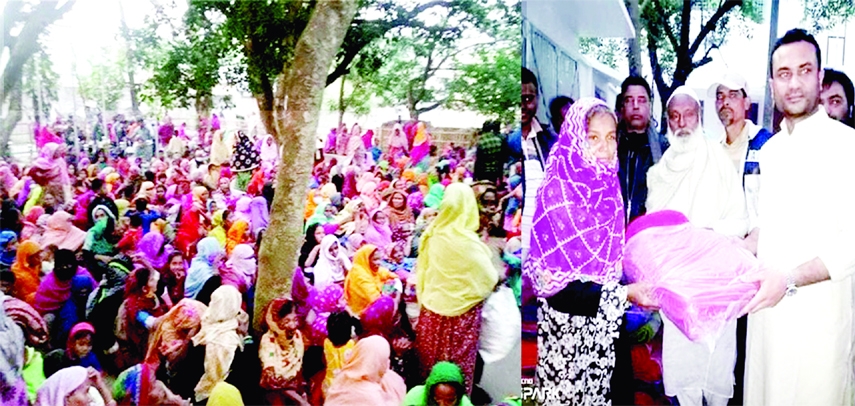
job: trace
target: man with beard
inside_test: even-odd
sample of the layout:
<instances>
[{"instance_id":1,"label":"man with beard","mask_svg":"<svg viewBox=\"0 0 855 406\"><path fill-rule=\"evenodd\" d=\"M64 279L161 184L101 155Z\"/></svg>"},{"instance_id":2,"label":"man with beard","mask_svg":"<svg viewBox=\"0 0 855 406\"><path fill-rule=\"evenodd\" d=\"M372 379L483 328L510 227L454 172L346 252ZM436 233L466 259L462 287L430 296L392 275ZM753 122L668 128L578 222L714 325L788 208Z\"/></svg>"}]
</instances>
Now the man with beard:
<instances>
[{"instance_id":1,"label":"man with beard","mask_svg":"<svg viewBox=\"0 0 855 406\"><path fill-rule=\"evenodd\" d=\"M622 84L616 110L619 114L618 137L619 176L627 223L646 212L645 205L647 198L647 172L650 167L659 161L662 155L667 148L667 144L661 140L651 119L652 92L648 83L642 78L638 76L629 76Z\"/></svg>"},{"instance_id":2,"label":"man with beard","mask_svg":"<svg viewBox=\"0 0 855 406\"><path fill-rule=\"evenodd\" d=\"M715 105L720 120L726 131L722 140L725 150L734 164L742 182L749 219L748 230L752 230L757 226L759 189L761 172L758 156L763 145L772 137L772 133L748 120L746 116L751 103L748 93L747 81L740 75L733 72L728 72L710 86L709 96L715 98ZM738 318L737 327L737 358L735 370L736 383L734 393L734 399L742 400L744 384L745 345L747 330L747 316Z\"/></svg>"},{"instance_id":3,"label":"man with beard","mask_svg":"<svg viewBox=\"0 0 855 406\"><path fill-rule=\"evenodd\" d=\"M850 155L855 148L855 130L830 117L820 103L822 78L820 49L813 36L801 29L792 29L774 44L770 64L770 83L776 106L784 115L780 133L765 145L762 152L763 182L760 194L759 228L747 239L748 245L765 265L764 272L758 274L760 289L743 311L750 311L747 348L745 405L853 405L855 388L853 357L853 290L852 275L855 270L855 215L851 207L855 192L848 184L855 167Z\"/></svg>"},{"instance_id":4,"label":"man with beard","mask_svg":"<svg viewBox=\"0 0 855 406\"><path fill-rule=\"evenodd\" d=\"M741 184L731 160L720 143L706 137L700 123L700 101L690 88L682 86L674 91L667 103L668 128L667 136L670 146L659 163L650 168L647 177L649 192L646 205L648 211L673 210L683 213L695 227L709 228L727 236L742 237L747 233L748 221ZM734 367L736 356L736 320L727 323L713 346L691 341L663 314L662 372L666 395L677 397L681 405L695 405L724 406L733 395Z\"/></svg>"}]
</instances>

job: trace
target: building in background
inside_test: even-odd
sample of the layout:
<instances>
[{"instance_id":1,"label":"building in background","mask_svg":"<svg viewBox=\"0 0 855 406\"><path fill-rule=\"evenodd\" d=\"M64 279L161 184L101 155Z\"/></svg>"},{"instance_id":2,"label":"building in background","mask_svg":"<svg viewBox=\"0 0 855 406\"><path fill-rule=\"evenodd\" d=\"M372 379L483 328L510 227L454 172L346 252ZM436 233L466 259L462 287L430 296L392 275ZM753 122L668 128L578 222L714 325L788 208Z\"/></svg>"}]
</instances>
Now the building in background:
<instances>
[{"instance_id":1,"label":"building in background","mask_svg":"<svg viewBox=\"0 0 855 406\"><path fill-rule=\"evenodd\" d=\"M522 64L538 76L540 98L537 118L543 123L550 122L548 103L555 97L561 95L577 99L583 97L597 97L613 107L620 90L620 85L626 76L599 62L579 53L579 37L630 38L636 34L623 0L522 0Z\"/></svg>"}]
</instances>

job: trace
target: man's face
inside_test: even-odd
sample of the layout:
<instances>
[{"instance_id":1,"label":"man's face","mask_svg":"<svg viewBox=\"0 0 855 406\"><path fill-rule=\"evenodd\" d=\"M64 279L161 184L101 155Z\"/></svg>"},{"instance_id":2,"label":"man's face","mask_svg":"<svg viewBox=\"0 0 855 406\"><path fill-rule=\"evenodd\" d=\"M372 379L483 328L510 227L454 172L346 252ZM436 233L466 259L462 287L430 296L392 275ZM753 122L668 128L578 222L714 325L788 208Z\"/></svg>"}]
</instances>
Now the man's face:
<instances>
[{"instance_id":1,"label":"man's face","mask_svg":"<svg viewBox=\"0 0 855 406\"><path fill-rule=\"evenodd\" d=\"M696 101L691 97L685 94L681 94L674 97L668 105L668 124L670 129L677 137L681 137L690 135L698 128L699 122L699 107Z\"/></svg>"},{"instance_id":2,"label":"man's face","mask_svg":"<svg viewBox=\"0 0 855 406\"><path fill-rule=\"evenodd\" d=\"M537 89L533 83L524 83L521 87L521 117L523 125L529 124L536 114L538 102Z\"/></svg>"},{"instance_id":3,"label":"man's face","mask_svg":"<svg viewBox=\"0 0 855 406\"><path fill-rule=\"evenodd\" d=\"M623 96L623 104L621 110L622 120L627 123L629 129L637 131L645 131L649 123L650 117L650 103L649 96L645 88L639 85L630 85Z\"/></svg>"},{"instance_id":4,"label":"man's face","mask_svg":"<svg viewBox=\"0 0 855 406\"><path fill-rule=\"evenodd\" d=\"M823 86L823 89L821 93L821 101L825 109L829 116L837 120L842 121L848 118L849 111L849 103L842 85L837 82L833 82L828 86Z\"/></svg>"},{"instance_id":5,"label":"man's face","mask_svg":"<svg viewBox=\"0 0 855 406\"><path fill-rule=\"evenodd\" d=\"M818 69L818 63L813 45L804 41L783 45L776 50L772 56L772 69L773 75L770 81L776 106L788 118L797 118L813 114L819 102L820 85L822 81L822 71Z\"/></svg>"},{"instance_id":6,"label":"man's face","mask_svg":"<svg viewBox=\"0 0 855 406\"><path fill-rule=\"evenodd\" d=\"M743 90L733 90L720 85L717 90L716 95L716 109L722 124L726 127L730 125L744 121L746 114L747 107L750 106L750 99L743 95Z\"/></svg>"}]
</instances>

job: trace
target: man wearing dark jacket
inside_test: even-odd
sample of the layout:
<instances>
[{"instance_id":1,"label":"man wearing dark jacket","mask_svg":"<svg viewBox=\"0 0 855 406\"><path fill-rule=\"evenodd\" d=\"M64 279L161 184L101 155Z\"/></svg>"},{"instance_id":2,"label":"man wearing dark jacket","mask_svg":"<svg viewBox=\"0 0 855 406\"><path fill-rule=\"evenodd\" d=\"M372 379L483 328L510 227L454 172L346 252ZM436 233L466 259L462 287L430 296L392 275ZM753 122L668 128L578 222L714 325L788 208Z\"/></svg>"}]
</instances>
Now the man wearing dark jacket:
<instances>
[{"instance_id":1,"label":"man wearing dark jacket","mask_svg":"<svg viewBox=\"0 0 855 406\"><path fill-rule=\"evenodd\" d=\"M642 78L638 76L629 76L622 84L617 107L620 120L618 127L618 143L619 175L627 223L646 212L645 203L647 199L647 170L658 161L667 148L667 143L658 133L651 120L652 91L648 83Z\"/></svg>"}]
</instances>

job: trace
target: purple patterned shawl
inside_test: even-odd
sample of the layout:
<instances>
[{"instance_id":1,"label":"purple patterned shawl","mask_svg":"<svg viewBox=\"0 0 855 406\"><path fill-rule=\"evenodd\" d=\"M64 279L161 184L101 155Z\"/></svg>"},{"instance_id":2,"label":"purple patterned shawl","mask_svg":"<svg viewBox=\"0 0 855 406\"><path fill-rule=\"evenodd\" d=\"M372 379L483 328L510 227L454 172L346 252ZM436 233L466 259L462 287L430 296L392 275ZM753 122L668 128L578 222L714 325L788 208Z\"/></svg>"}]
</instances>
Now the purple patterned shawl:
<instances>
[{"instance_id":1,"label":"purple patterned shawl","mask_svg":"<svg viewBox=\"0 0 855 406\"><path fill-rule=\"evenodd\" d=\"M586 136L586 115L593 107L606 105L601 100L585 98L576 102L568 112L557 142L550 153L546 167L544 180L537 194L537 203L534 215L531 248L523 268L524 273L538 297L549 297L559 292L569 283L576 280L589 281L601 284L620 280L621 274L620 265L624 240L623 204L617 174L617 158L609 163L600 162L587 153Z\"/></svg>"}]
</instances>

